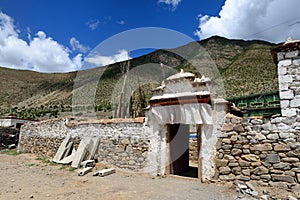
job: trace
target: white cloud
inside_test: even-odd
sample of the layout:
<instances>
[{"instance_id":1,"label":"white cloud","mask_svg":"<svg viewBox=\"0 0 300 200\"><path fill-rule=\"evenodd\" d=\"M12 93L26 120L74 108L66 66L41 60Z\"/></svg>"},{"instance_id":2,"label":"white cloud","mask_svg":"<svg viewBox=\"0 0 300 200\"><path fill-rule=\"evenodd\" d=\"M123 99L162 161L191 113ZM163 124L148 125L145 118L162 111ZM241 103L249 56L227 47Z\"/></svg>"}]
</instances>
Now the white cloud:
<instances>
[{"instance_id":1,"label":"white cloud","mask_svg":"<svg viewBox=\"0 0 300 200\"><path fill-rule=\"evenodd\" d=\"M92 64L96 66L103 66L111 64L118 62L119 62L130 59L130 56L128 51L124 50L119 50L117 54L110 56L94 55L86 58L85 61Z\"/></svg>"},{"instance_id":2,"label":"white cloud","mask_svg":"<svg viewBox=\"0 0 300 200\"><path fill-rule=\"evenodd\" d=\"M84 53L85 53L90 50L90 48L86 46L85 46L78 41L75 37L72 37L70 40L70 44L72 48L73 51L78 51Z\"/></svg>"},{"instance_id":3,"label":"white cloud","mask_svg":"<svg viewBox=\"0 0 300 200\"><path fill-rule=\"evenodd\" d=\"M98 27L100 23L101 22L97 19L94 19L89 21L85 24L92 30L96 30Z\"/></svg>"},{"instance_id":4,"label":"white cloud","mask_svg":"<svg viewBox=\"0 0 300 200\"><path fill-rule=\"evenodd\" d=\"M120 20L116 22L117 24L124 25L125 23L125 21L124 20Z\"/></svg>"},{"instance_id":5,"label":"white cloud","mask_svg":"<svg viewBox=\"0 0 300 200\"><path fill-rule=\"evenodd\" d=\"M195 33L200 39L204 39L214 35L217 35L229 38L244 39L259 39L277 43L285 41L288 37L292 37L294 39L300 39L300 27L297 21L300 21L300 11L299 0L226 0L224 5L218 16L199 15L199 26Z\"/></svg>"},{"instance_id":6,"label":"white cloud","mask_svg":"<svg viewBox=\"0 0 300 200\"><path fill-rule=\"evenodd\" d=\"M40 31L32 38L28 30L28 33L29 43L28 43L19 37L19 30L14 26L13 19L9 16L1 12L0 13L0 66L12 68L17 69L26 69L38 71L43 72L67 72L77 70L82 66L83 59L81 54L79 54L73 58L70 59L69 50L62 45L57 42L50 37L48 37L44 31Z\"/></svg>"},{"instance_id":7,"label":"white cloud","mask_svg":"<svg viewBox=\"0 0 300 200\"><path fill-rule=\"evenodd\" d=\"M172 6L172 11L175 11L178 5L182 0L158 0L158 3L162 3Z\"/></svg>"}]
</instances>

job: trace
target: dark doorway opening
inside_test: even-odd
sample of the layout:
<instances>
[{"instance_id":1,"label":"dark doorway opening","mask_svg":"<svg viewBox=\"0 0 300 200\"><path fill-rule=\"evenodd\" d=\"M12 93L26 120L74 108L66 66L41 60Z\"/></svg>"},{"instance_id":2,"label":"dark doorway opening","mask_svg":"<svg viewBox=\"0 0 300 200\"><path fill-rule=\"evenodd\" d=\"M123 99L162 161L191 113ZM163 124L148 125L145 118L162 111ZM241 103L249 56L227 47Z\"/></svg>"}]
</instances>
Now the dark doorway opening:
<instances>
[{"instance_id":1,"label":"dark doorway opening","mask_svg":"<svg viewBox=\"0 0 300 200\"><path fill-rule=\"evenodd\" d=\"M173 175L176 175L185 177L196 178L200 178L200 174L199 167L200 166L199 157L197 162L191 162L189 154L190 148L189 149L190 141L190 135L191 133L189 124L169 124L168 129L168 138L169 160L169 173ZM200 144L201 143L197 142L197 153L199 156L199 152L200 148L199 149ZM198 135L197 131L196 129L196 134Z\"/></svg>"}]
</instances>

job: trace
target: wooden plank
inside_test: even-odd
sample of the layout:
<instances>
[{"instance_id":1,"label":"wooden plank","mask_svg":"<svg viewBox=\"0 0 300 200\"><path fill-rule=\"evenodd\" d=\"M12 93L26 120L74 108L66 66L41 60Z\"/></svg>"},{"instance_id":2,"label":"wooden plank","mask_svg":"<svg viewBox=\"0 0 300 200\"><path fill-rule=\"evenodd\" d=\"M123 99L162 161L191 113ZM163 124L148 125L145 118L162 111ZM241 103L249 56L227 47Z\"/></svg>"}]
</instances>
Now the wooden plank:
<instances>
[{"instance_id":1,"label":"wooden plank","mask_svg":"<svg viewBox=\"0 0 300 200\"><path fill-rule=\"evenodd\" d=\"M198 179L202 181L202 167L201 152L201 143L202 145L201 138L201 125L197 125L197 146L198 162Z\"/></svg>"},{"instance_id":2,"label":"wooden plank","mask_svg":"<svg viewBox=\"0 0 300 200\"><path fill-rule=\"evenodd\" d=\"M81 141L77 150L75 153L75 155L71 165L72 167L77 168L81 165L80 164L86 156L88 150L88 146L89 146L91 142L91 138L89 137L83 137Z\"/></svg>"},{"instance_id":3,"label":"wooden plank","mask_svg":"<svg viewBox=\"0 0 300 200\"><path fill-rule=\"evenodd\" d=\"M52 161L55 162L56 162L60 161L63 157L65 153L66 148L68 145L71 139L71 138L70 134L68 134L63 141L60 146L54 157Z\"/></svg>"}]
</instances>

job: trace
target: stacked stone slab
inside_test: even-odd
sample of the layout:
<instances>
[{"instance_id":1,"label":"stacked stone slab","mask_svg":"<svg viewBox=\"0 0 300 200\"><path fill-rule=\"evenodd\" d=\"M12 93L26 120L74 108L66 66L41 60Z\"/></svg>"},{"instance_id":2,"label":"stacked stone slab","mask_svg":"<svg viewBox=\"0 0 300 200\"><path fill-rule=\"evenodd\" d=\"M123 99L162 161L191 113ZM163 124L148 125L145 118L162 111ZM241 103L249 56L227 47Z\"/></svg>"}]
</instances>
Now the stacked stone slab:
<instances>
[{"instance_id":1,"label":"stacked stone slab","mask_svg":"<svg viewBox=\"0 0 300 200\"><path fill-rule=\"evenodd\" d=\"M300 116L288 117L276 116L276 117L260 119L250 118L241 118L231 115L227 115L225 122L222 129L223 133L217 144L217 151L216 166L217 170L216 177L217 178L223 181L236 181L234 180L245 181L256 180L271 185L279 181L292 185L300 182L300 163L299 159L300 155Z\"/></svg>"}]
</instances>

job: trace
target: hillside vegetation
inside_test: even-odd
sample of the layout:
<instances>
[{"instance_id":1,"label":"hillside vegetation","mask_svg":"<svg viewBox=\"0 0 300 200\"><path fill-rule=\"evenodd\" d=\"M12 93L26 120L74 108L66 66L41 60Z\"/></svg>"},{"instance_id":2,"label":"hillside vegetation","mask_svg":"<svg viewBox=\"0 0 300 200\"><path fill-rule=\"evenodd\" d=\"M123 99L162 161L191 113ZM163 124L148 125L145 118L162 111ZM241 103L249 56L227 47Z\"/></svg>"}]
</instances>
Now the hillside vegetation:
<instances>
[{"instance_id":1,"label":"hillside vegetation","mask_svg":"<svg viewBox=\"0 0 300 200\"><path fill-rule=\"evenodd\" d=\"M173 49L165 50L161 49L140 57L130 60L130 73L126 80L127 85L124 91L129 98L132 95L138 100L138 87L142 88L142 93L148 100L152 95L151 90L159 85L163 79L175 73L182 68L188 71L195 73L199 76L203 74L213 79L214 81L223 80L225 91L224 97L232 97L277 90L278 86L277 79L277 69L271 57L270 50L275 44L262 41L254 41L232 40L216 36L208 39L192 43ZM0 68L0 79L1 83L0 88L0 114L16 114L20 117L25 117L39 119L51 117L56 117L64 113L66 114L72 110L71 105L88 106L93 110L104 113L103 117L112 115L111 114L105 115L105 111L111 111L118 102L122 88L123 77L119 67L125 63L121 62L104 67L75 72L65 73L41 73L23 70L16 70L4 68ZM164 63L164 71L159 63ZM219 73L222 77L217 77Z\"/></svg>"}]
</instances>

